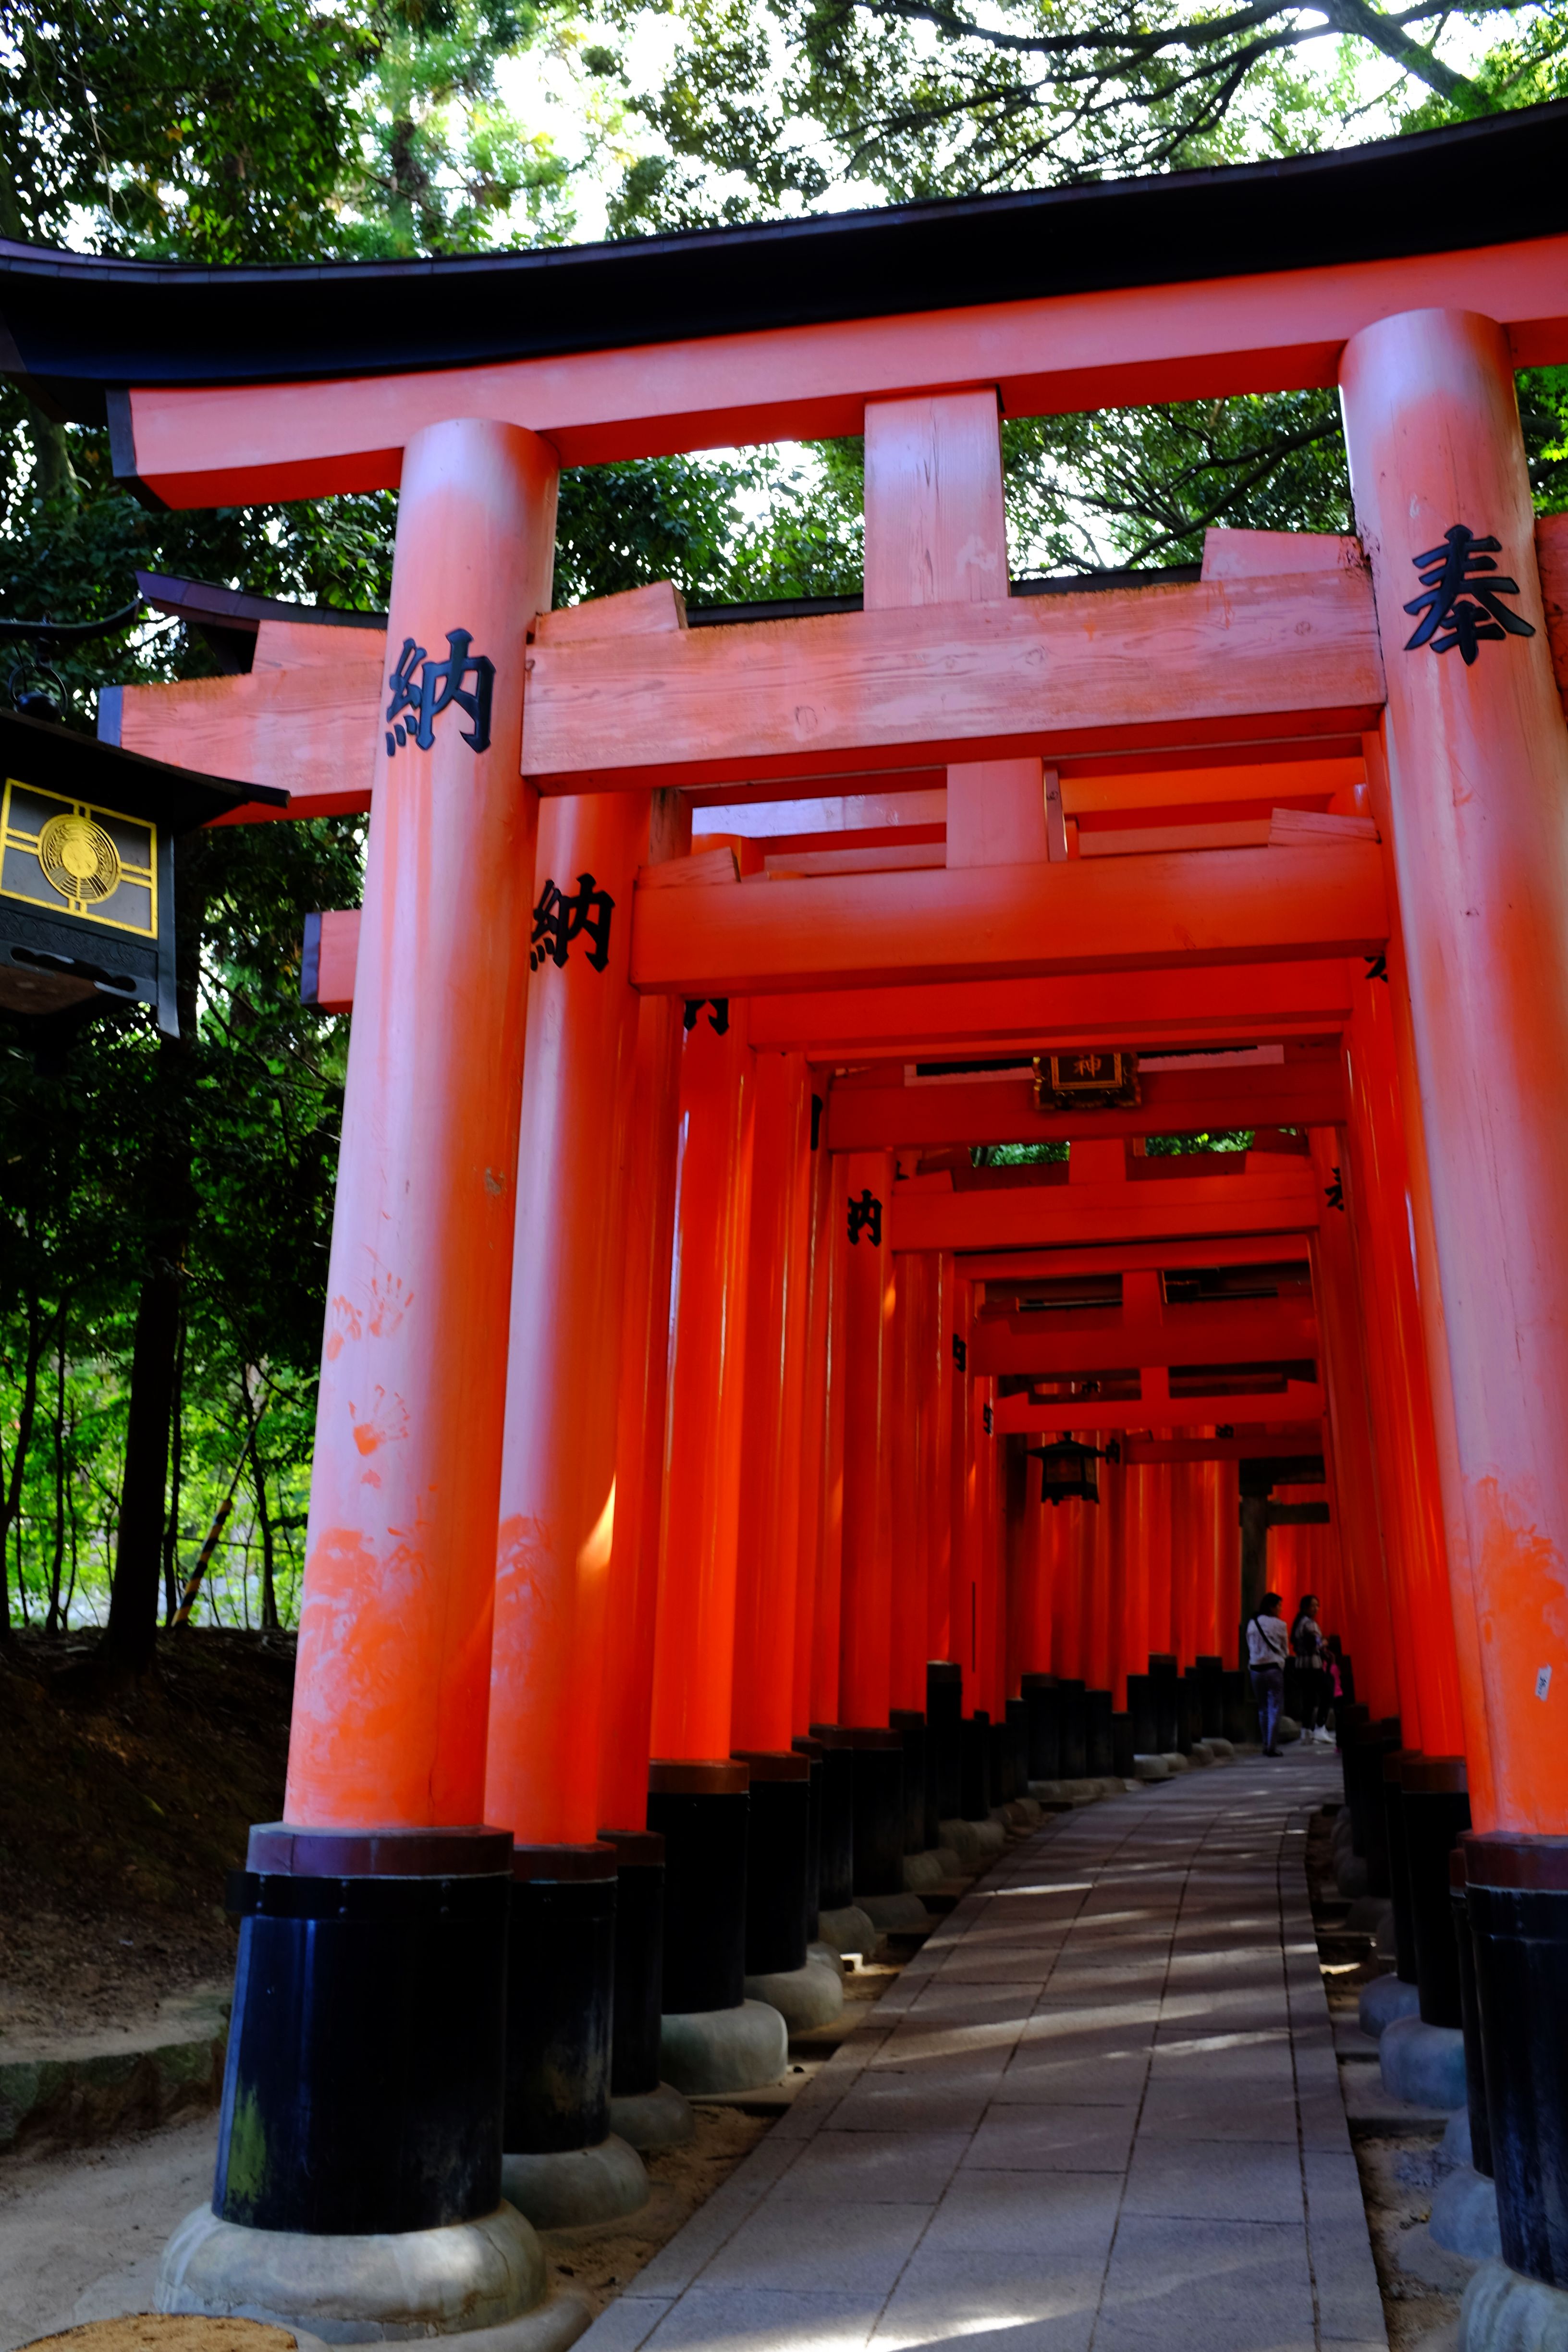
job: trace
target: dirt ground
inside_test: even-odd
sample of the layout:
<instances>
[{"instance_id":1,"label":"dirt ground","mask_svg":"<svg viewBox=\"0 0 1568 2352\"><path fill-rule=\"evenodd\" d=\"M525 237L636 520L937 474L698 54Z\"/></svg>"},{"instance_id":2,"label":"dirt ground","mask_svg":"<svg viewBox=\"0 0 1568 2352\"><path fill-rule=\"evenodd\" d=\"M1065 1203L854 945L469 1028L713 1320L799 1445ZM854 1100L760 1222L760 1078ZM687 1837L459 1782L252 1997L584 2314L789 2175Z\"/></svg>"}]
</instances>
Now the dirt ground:
<instances>
[{"instance_id":1,"label":"dirt ground","mask_svg":"<svg viewBox=\"0 0 1568 2352\"><path fill-rule=\"evenodd\" d=\"M222 1908L226 1872L243 1864L248 1825L281 1813L293 1670L293 1638L195 1628L160 1639L156 1673L97 1710L62 1700L53 1684L56 1672L86 1654L96 1636L20 1637L0 1658L0 2056L47 2037L134 2022L152 2012L160 1998L229 1979L235 1945Z\"/></svg>"}]
</instances>

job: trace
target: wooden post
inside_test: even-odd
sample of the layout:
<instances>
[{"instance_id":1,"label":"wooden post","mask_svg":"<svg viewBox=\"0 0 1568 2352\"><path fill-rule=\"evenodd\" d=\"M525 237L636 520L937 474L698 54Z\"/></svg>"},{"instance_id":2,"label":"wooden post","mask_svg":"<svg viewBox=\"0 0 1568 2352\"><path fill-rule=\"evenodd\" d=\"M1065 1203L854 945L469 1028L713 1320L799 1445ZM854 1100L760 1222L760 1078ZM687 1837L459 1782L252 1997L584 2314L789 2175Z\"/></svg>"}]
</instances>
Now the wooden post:
<instances>
[{"instance_id":1,"label":"wooden post","mask_svg":"<svg viewBox=\"0 0 1568 2352\"><path fill-rule=\"evenodd\" d=\"M1408 1648L1419 1690L1422 1748L1435 1757L1462 1754L1465 1738L1444 1531L1440 1471L1412 1250L1410 1192L1388 984L1366 980L1360 986L1345 1055L1352 1116L1347 1134L1352 1180L1352 1204L1358 1246L1364 1239L1361 1294L1369 1312L1370 1367L1381 1375L1372 1384L1375 1417L1381 1397L1380 1459L1387 1463L1396 1492L1405 1593L1402 1640Z\"/></svg>"},{"instance_id":2,"label":"wooden post","mask_svg":"<svg viewBox=\"0 0 1568 2352\"><path fill-rule=\"evenodd\" d=\"M894 1171L890 1154L848 1155L847 1213L835 1245L844 1255L847 1291L846 1392L840 1688L840 1720L851 1727L884 1728L889 1706L892 1585L890 1443L894 1385L893 1319L895 1302L890 1210Z\"/></svg>"},{"instance_id":3,"label":"wooden post","mask_svg":"<svg viewBox=\"0 0 1568 2352\"><path fill-rule=\"evenodd\" d=\"M810 1244L810 1089L803 1055L755 1056L755 1130L748 1285L742 1462L743 1537L738 1575L731 1745L736 1751L788 1751L793 1738L795 1601L799 1550L804 1360Z\"/></svg>"},{"instance_id":4,"label":"wooden post","mask_svg":"<svg viewBox=\"0 0 1568 2352\"><path fill-rule=\"evenodd\" d=\"M616 1461L616 1499L605 1615L598 1804L598 1823L620 1831L642 1831L647 1809L669 1343L669 1297L674 1234L682 1008L677 1000L645 997L639 1003L632 1111L628 1135L627 1234L622 1311L623 1330Z\"/></svg>"},{"instance_id":5,"label":"wooden post","mask_svg":"<svg viewBox=\"0 0 1568 2352\"><path fill-rule=\"evenodd\" d=\"M626 1241L625 1198L635 1075L638 1000L626 981L632 886L648 854L649 805L630 796L603 795L551 802L539 825L539 891L528 993L528 1057L521 1127L505 1442L500 1495L486 1811L523 1846L581 1844L594 1841L599 1815L600 1716L607 1594L616 1504L616 1449Z\"/></svg>"},{"instance_id":6,"label":"wooden post","mask_svg":"<svg viewBox=\"0 0 1568 2352\"><path fill-rule=\"evenodd\" d=\"M826 1460L828 1346L834 1202L834 1163L820 1132L826 1100L819 1089L809 1095L809 1276L803 1350L801 1462L792 1706L792 1737L806 1737L813 1718L812 1684L820 1554L823 1547Z\"/></svg>"},{"instance_id":7,"label":"wooden post","mask_svg":"<svg viewBox=\"0 0 1568 2352\"><path fill-rule=\"evenodd\" d=\"M1568 743L1552 670L1534 560L1532 510L1507 334L1492 321L1470 313L1422 311L1385 320L1351 338L1342 361L1342 387L1358 520L1372 563L1388 677L1389 799L1433 1218L1446 1316L1492 1770L1490 1827L1557 1834L1568 1822L1568 1458L1561 1431L1568 1384L1568 1108L1561 1076L1568 1062ZM1494 576L1519 583L1497 598L1513 625L1501 636L1439 654L1447 624L1405 650L1434 614L1406 614L1426 577L1415 561L1457 528L1498 541Z\"/></svg>"},{"instance_id":8,"label":"wooden post","mask_svg":"<svg viewBox=\"0 0 1568 2352\"><path fill-rule=\"evenodd\" d=\"M1416 1725L1405 1720L1402 1704L1406 1689L1397 1675L1390 1585L1377 1510L1375 1472L1353 1257L1347 1215L1330 1206L1311 1243L1313 1291L1320 1328L1331 1439L1331 1506L1340 1519L1354 1623L1357 1690L1377 1717L1400 1714L1406 1744L1419 1745ZM1314 1159L1325 1185L1332 1182L1338 1146L1320 1131L1314 1131Z\"/></svg>"},{"instance_id":9,"label":"wooden post","mask_svg":"<svg viewBox=\"0 0 1568 2352\"><path fill-rule=\"evenodd\" d=\"M329 1287L286 1801L287 1818L301 1825L472 1823L481 1819L518 1129L537 803L519 776L525 633L550 601L557 468L549 446L522 427L464 419L418 432L404 454L388 645L431 649L409 675L430 708L453 686L473 700L434 714L424 750L409 709L378 745ZM487 673L432 671L449 650L494 665L486 728L477 704Z\"/></svg>"},{"instance_id":10,"label":"wooden post","mask_svg":"<svg viewBox=\"0 0 1568 2352\"><path fill-rule=\"evenodd\" d=\"M670 1307L671 1349L655 1658L652 1744L656 1759L715 1762L730 1758L745 1349L746 1280L752 1170L754 1094L742 1003L699 1007L682 1051L675 1246Z\"/></svg>"}]
</instances>

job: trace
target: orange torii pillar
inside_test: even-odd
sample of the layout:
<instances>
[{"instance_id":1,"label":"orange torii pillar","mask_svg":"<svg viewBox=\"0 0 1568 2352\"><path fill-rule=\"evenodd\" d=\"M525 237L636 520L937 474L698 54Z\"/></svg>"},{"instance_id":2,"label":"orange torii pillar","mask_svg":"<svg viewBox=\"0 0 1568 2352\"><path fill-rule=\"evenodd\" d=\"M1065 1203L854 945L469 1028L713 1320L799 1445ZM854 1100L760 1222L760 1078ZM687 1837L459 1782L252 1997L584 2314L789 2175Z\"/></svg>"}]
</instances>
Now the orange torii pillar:
<instances>
[{"instance_id":1,"label":"orange torii pillar","mask_svg":"<svg viewBox=\"0 0 1568 2352\"><path fill-rule=\"evenodd\" d=\"M1422 1756L1386 1757L1383 1763L1391 1878L1400 1931L1401 1976L1415 1978L1424 2021L1453 2032L1462 2027L1460 1987L1452 1927L1448 1872L1450 1849L1471 1822L1459 1666L1445 1533L1442 1480L1414 1255L1414 1226L1390 982L1368 980L1355 987L1353 1018L1344 1045L1352 1117L1346 1138L1352 1180L1350 1196L1364 1297L1375 1293L1378 1312L1373 1339L1381 1378L1371 1384L1380 1454L1390 1458L1398 1485L1405 1537L1405 1628L1419 1694Z\"/></svg>"},{"instance_id":2,"label":"orange torii pillar","mask_svg":"<svg viewBox=\"0 0 1568 2352\"><path fill-rule=\"evenodd\" d=\"M928 1488L926 1453L931 1439L925 1376L930 1349L928 1333L933 1305L935 1262L931 1254L909 1254L897 1260L895 1337L896 1377L891 1433L893 1562L890 1671L890 1725L900 1731L904 1757L903 1844L906 1857L931 1851L937 1845L926 1720L931 1533L923 1501Z\"/></svg>"},{"instance_id":3,"label":"orange torii pillar","mask_svg":"<svg viewBox=\"0 0 1568 2352\"><path fill-rule=\"evenodd\" d=\"M933 1260L932 1305L922 1383L922 1411L929 1424L924 1494L929 1527L925 1700L931 1806L940 1842L940 1823L958 1818L961 1807L963 1674L959 1649L959 1616L955 1613L956 1557L962 1547L958 1506L957 1364L958 1353L966 1344L958 1334L959 1284L952 1252L941 1252Z\"/></svg>"},{"instance_id":4,"label":"orange torii pillar","mask_svg":"<svg viewBox=\"0 0 1568 2352\"><path fill-rule=\"evenodd\" d=\"M1083 1706L1082 1578L1079 1562L1089 1512L1097 1507L1076 1500L1051 1506L1053 1519L1060 1522L1054 1546L1057 1567L1052 1596L1051 1646L1057 1725L1057 1773L1048 1777L1082 1775Z\"/></svg>"},{"instance_id":5,"label":"orange torii pillar","mask_svg":"<svg viewBox=\"0 0 1568 2352\"><path fill-rule=\"evenodd\" d=\"M1018 1694L1008 1705L1017 1709L1017 1795L1027 1795L1030 1781L1058 1777L1052 1658L1051 1615L1057 1528L1060 1521L1059 1507L1047 1507L1042 1491L1043 1476L1026 1451L1026 1440L1020 1435L1007 1440L1009 1493L1016 1475L1019 1488L1019 1540L1016 1575L1010 1567L1009 1608L1009 1691Z\"/></svg>"},{"instance_id":6,"label":"orange torii pillar","mask_svg":"<svg viewBox=\"0 0 1568 2352\"><path fill-rule=\"evenodd\" d=\"M1332 1140L1320 1132L1314 1138L1314 1158L1329 1200L1310 1247L1328 1412L1330 1504L1342 1530L1358 1696L1375 1721L1399 1717L1404 1692L1396 1675L1392 1603L1378 1516L1374 1463L1353 1252L1347 1217L1335 1203L1343 1196ZM1243 1612L1252 1606L1252 1596L1243 1592Z\"/></svg>"},{"instance_id":7,"label":"orange torii pillar","mask_svg":"<svg viewBox=\"0 0 1568 2352\"><path fill-rule=\"evenodd\" d=\"M811 1073L811 1176L809 1190L809 1271L806 1275L806 1323L802 1342L802 1421L799 1424L799 1509L797 1513L797 1562L795 1566L795 1655L790 1681L790 1746L805 1758L810 1810L806 1813L806 1937L818 1941L823 1895L823 1803L827 1778L826 1748L812 1734L811 1679L816 1666L816 1634L827 1479L827 1328L832 1303L832 1193L837 1164L822 1136L827 1096L819 1073Z\"/></svg>"},{"instance_id":8,"label":"orange torii pillar","mask_svg":"<svg viewBox=\"0 0 1568 2352\"><path fill-rule=\"evenodd\" d=\"M1091 1629L1089 1676L1085 1714L1086 1768L1090 1777L1110 1774L1113 1763L1111 1724L1115 1615L1119 1606L1118 1584L1122 1551L1121 1528L1125 1508L1125 1467L1117 1461L1099 1464L1100 1502L1095 1508L1093 1564L1087 1603L1089 1623ZM1121 1442L1116 1433L1100 1432L1092 1441L1102 1449Z\"/></svg>"},{"instance_id":9,"label":"orange torii pillar","mask_svg":"<svg viewBox=\"0 0 1568 2352\"><path fill-rule=\"evenodd\" d=\"M745 2000L745 1882L749 1772L731 1751L754 1111L752 1057L745 1036L745 1003L689 1003L680 1081L676 1220L670 1303L671 1359L667 1412L647 1822L666 1842L663 2056L666 2077L685 2092L774 2080L784 2065L788 2038L779 2012Z\"/></svg>"},{"instance_id":10,"label":"orange torii pillar","mask_svg":"<svg viewBox=\"0 0 1568 2352\"><path fill-rule=\"evenodd\" d=\"M738 1565L731 1729L732 1749L751 1772L746 1873L746 1984L749 1997L771 2002L797 2031L826 2022L842 2009L842 1974L807 1965L811 1801L809 1756L794 1748L795 1633L799 1559L805 1351L808 1306L812 1176L810 1086L803 1055L770 1053L754 1057L755 1120L746 1315L746 1354L741 1465L744 1502Z\"/></svg>"},{"instance_id":11,"label":"orange torii pillar","mask_svg":"<svg viewBox=\"0 0 1568 2352\"><path fill-rule=\"evenodd\" d=\"M616 1460L616 1503L605 1617L598 1786L599 1837L615 1847L617 1862L611 2120L618 2134L642 2148L689 2135L685 2101L661 2080L662 1957L665 1874L663 1840L646 1827L669 1339L668 1308L674 1229L682 1009L679 1000L647 996L638 1006L633 1100L627 1142L626 1228ZM678 795L655 796L656 840L650 855L670 854Z\"/></svg>"},{"instance_id":12,"label":"orange torii pillar","mask_svg":"<svg viewBox=\"0 0 1568 2352\"><path fill-rule=\"evenodd\" d=\"M541 815L512 1265L510 1332L498 1548L485 1810L514 1836L513 1926L509 1958L506 2136L509 2195L542 2226L630 2211L647 2195L641 2159L609 2132L616 1849L597 1838L605 1619L615 1514L626 1234L626 1160L635 1084L637 999L628 982L630 909L637 870L648 858L650 807L644 794L557 799ZM576 2152L603 2144L588 2180Z\"/></svg>"},{"instance_id":13,"label":"orange torii pillar","mask_svg":"<svg viewBox=\"0 0 1568 2352\"><path fill-rule=\"evenodd\" d=\"M848 1154L845 1223L834 1244L846 1267L845 1408L838 1728L853 1751L853 1872L855 1898L885 1898L903 1892L903 1772L901 1735L890 1727L893 1583L892 1511L892 1423L896 1387L896 1294L890 1213L895 1167L890 1153Z\"/></svg>"},{"instance_id":14,"label":"orange torii pillar","mask_svg":"<svg viewBox=\"0 0 1568 2352\"><path fill-rule=\"evenodd\" d=\"M538 2273L531 2230L500 2200L506 1939L512 1886L510 1827L481 1828L516 1153L537 801L519 775L526 630L550 601L557 468L547 443L514 425L469 419L421 429L403 455L388 646L409 694L378 734L355 1007L339 1165L284 1822L252 1831L210 2230L230 2234L201 2258L215 2281L236 2247L249 2294L264 2295L298 2235L408 2232L485 2220L487 2260L520 2281ZM495 2313L505 2319L532 2298L522 2287Z\"/></svg>"},{"instance_id":15,"label":"orange torii pillar","mask_svg":"<svg viewBox=\"0 0 1568 2352\"><path fill-rule=\"evenodd\" d=\"M1559 1994L1568 1947L1568 747L1535 562L1532 507L1507 333L1471 313L1422 310L1365 327L1346 344L1341 379L1356 512L1372 566L1387 679L1388 799L1436 1261L1447 1328L1466 1545L1454 1604L1475 1612L1485 1721L1466 1727L1488 1749L1483 1812L1466 1854L1505 2275L1467 2334L1475 2352L1499 2330L1561 2328L1568 2281L1568 2025Z\"/></svg>"},{"instance_id":16,"label":"orange torii pillar","mask_svg":"<svg viewBox=\"0 0 1568 2352\"><path fill-rule=\"evenodd\" d=\"M1053 1781L1062 1776L1059 1677L1063 1664L1060 1632L1064 1589L1069 1582L1073 1508L1045 1500L1043 1473L1030 1458L1026 1473L1028 1496L1035 1517L1038 1582L1026 1654L1029 1661L1020 1675L1026 1721L1027 1783Z\"/></svg>"},{"instance_id":17,"label":"orange torii pillar","mask_svg":"<svg viewBox=\"0 0 1568 2352\"><path fill-rule=\"evenodd\" d=\"M1152 1520L1156 1494L1152 1464L1128 1464L1121 1474L1122 1505L1113 1529L1116 1590L1112 1606L1112 1708L1128 1718L1124 1730L1129 1755L1157 1753L1160 1744L1153 1712L1153 1685L1151 1672L1150 1587L1152 1555L1154 1548ZM1111 1465L1100 1465L1102 1483Z\"/></svg>"},{"instance_id":18,"label":"orange torii pillar","mask_svg":"<svg viewBox=\"0 0 1568 2352\"><path fill-rule=\"evenodd\" d=\"M846 1155L820 1152L827 1170L816 1187L815 1204L819 1221L814 1230L814 1318L820 1317L824 1342L814 1362L810 1408L820 1454L808 1727L820 1780L818 1819L819 1929L829 1941L836 1916L852 1905L854 1780L852 1746L838 1728L842 1628L848 1255L839 1243L847 1227L847 1162Z\"/></svg>"}]
</instances>

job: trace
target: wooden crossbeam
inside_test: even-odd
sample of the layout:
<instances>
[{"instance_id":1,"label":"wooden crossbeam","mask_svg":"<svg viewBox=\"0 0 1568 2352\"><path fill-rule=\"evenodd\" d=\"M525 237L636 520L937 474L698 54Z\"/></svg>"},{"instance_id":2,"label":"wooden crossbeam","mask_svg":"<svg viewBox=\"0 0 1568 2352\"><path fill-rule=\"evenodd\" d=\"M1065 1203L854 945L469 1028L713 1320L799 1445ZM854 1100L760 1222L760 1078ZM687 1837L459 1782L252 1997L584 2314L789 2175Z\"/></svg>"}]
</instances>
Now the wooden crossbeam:
<instances>
[{"instance_id":1,"label":"wooden crossbeam","mask_svg":"<svg viewBox=\"0 0 1568 2352\"><path fill-rule=\"evenodd\" d=\"M1222 1393L1173 1400L1148 1393L1150 1383L1145 1382L1143 1398L1137 1402L1080 1399L1065 1403L1038 1404L1023 1393L999 1399L994 1406L993 1433L999 1436L1018 1433L1046 1436L1093 1431L1149 1430L1152 1424L1173 1429L1311 1423L1320 1424L1326 1407L1323 1391L1320 1383L1289 1382L1279 1395L1229 1395ZM1253 1449L1271 1454L1279 1449L1272 1440L1267 1448ZM1292 1428L1292 1452L1301 1432ZM1321 1451L1321 1433L1309 1451Z\"/></svg>"},{"instance_id":2,"label":"wooden crossbeam","mask_svg":"<svg viewBox=\"0 0 1568 2352\"><path fill-rule=\"evenodd\" d=\"M546 793L708 783L1106 747L1342 732L1374 723L1384 687L1369 575L1342 568L1126 591L869 611L772 623L537 644L531 654L523 719L522 769Z\"/></svg>"},{"instance_id":3,"label":"wooden crossbeam","mask_svg":"<svg viewBox=\"0 0 1568 2352\"><path fill-rule=\"evenodd\" d=\"M1111 1242L1091 1246L972 1253L962 1257L961 1272L979 1283L1014 1285L1021 1282L1087 1276L1091 1277L1139 1271L1158 1272L1206 1267L1308 1263L1310 1248L1305 1234L1280 1234L1258 1238L1210 1236L1157 1241Z\"/></svg>"},{"instance_id":4,"label":"wooden crossbeam","mask_svg":"<svg viewBox=\"0 0 1568 2352\"><path fill-rule=\"evenodd\" d=\"M1238 1175L1137 1181L1027 1185L958 1192L903 1184L895 1186L889 1211L894 1249L995 1252L1197 1238L1300 1234L1317 1228L1322 1196L1310 1161L1248 1166Z\"/></svg>"},{"instance_id":5,"label":"wooden crossbeam","mask_svg":"<svg viewBox=\"0 0 1568 2352\"><path fill-rule=\"evenodd\" d=\"M1182 1043L1237 1044L1339 1033L1351 1015L1354 976L1342 961L1327 960L1213 966L1192 965L1156 973L1119 971L1036 980L986 980L966 983L910 984L838 992L812 990L752 999L749 1035L759 1049L814 1053L820 1058L899 1055L911 1059L975 1058L1097 1043L1148 1047Z\"/></svg>"},{"instance_id":6,"label":"wooden crossbeam","mask_svg":"<svg viewBox=\"0 0 1568 2352\"><path fill-rule=\"evenodd\" d=\"M1129 1306L983 1317L973 1326L968 1362L976 1374L1063 1378L1130 1367L1286 1362L1317 1358L1317 1324L1309 1301L1215 1301L1170 1307L1152 1316Z\"/></svg>"},{"instance_id":7,"label":"wooden crossbeam","mask_svg":"<svg viewBox=\"0 0 1568 2352\"><path fill-rule=\"evenodd\" d=\"M1349 842L1312 848L1186 852L1065 864L770 880L696 893L677 888L637 891L630 976L639 990L696 997L1021 976L1378 953L1389 934L1381 852L1374 843Z\"/></svg>"},{"instance_id":8,"label":"wooden crossbeam","mask_svg":"<svg viewBox=\"0 0 1568 2352\"><path fill-rule=\"evenodd\" d=\"M1563 289L1568 237L1551 236L1494 247L853 320L378 376L190 389L135 387L128 396L129 466L170 507L191 507L308 498L396 485L406 442L422 426L458 415L496 416L543 433L569 466L795 437L815 438L861 432L867 399L994 382L1014 417L1334 384L1345 340L1381 317L1425 307L1473 309L1505 324L1519 367L1568 360Z\"/></svg>"},{"instance_id":9,"label":"wooden crossbeam","mask_svg":"<svg viewBox=\"0 0 1568 2352\"><path fill-rule=\"evenodd\" d=\"M1329 1060L1161 1074L1157 1067L1141 1076L1138 1107L1067 1111L1036 1108L1034 1082L1027 1076L915 1086L834 1087L828 1095L826 1129L830 1148L844 1150L914 1149L948 1143L989 1144L1061 1139L1079 1135L1154 1135L1266 1126L1311 1127L1342 1125L1348 1115L1344 1083L1337 1058Z\"/></svg>"}]
</instances>

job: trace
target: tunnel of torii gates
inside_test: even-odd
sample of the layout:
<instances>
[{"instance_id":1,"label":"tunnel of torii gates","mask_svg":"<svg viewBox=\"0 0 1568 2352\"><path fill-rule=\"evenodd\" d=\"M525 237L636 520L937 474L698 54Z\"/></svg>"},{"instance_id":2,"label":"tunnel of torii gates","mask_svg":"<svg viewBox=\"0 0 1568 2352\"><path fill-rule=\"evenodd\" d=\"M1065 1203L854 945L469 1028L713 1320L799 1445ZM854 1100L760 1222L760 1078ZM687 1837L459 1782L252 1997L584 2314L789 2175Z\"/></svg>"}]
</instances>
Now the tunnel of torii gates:
<instances>
[{"instance_id":1,"label":"tunnel of torii gates","mask_svg":"<svg viewBox=\"0 0 1568 2352\"><path fill-rule=\"evenodd\" d=\"M312 2309L297 2253L328 2237L497 2247L499 2191L548 2220L563 2172L600 2167L606 2211L642 2194L610 2116L645 2147L681 2126L671 2095L771 2078L824 1973L806 1955L819 1916L908 1897L905 1861L1034 1780L1109 1771L1136 1750L1238 1725L1238 1626L1264 1584L1316 1591L1352 1660L1357 1704L1341 1711L1374 1885L1386 1862L1382 1786L1404 1792L1395 1884L1442 1920L1460 1831L1505 2257L1513 2276L1568 2290L1568 752L1553 627L1568 541L1533 519L1513 371L1568 360L1568 110L1556 107L1298 162L588 248L380 266L212 273L4 249L8 362L64 415L108 417L117 470L174 508L400 488L385 630L164 581L153 593L228 627L233 675L106 694L102 730L127 748L291 793L289 814L370 810L363 911L324 917L313 950L318 1001L353 1007L284 1822L252 1835L216 2196L173 2244L161 2293L183 2307ZM1211 531L1200 572L1010 582L998 417L1337 383L1359 537ZM689 614L668 584L551 609L560 466L864 431L864 600ZM1100 1450L1098 1498L1047 1506L1031 1451L1069 1435ZM443 2327L518 2316L542 2290L510 2238L504 2284ZM1149 1136L1250 1127L1246 1154L1151 1155ZM1067 1161L976 1166L972 1146L1050 1139ZM1455 2026L1446 1970L1434 1959L1427 2021ZM364 2324L395 2326L413 2256Z\"/></svg>"}]
</instances>

